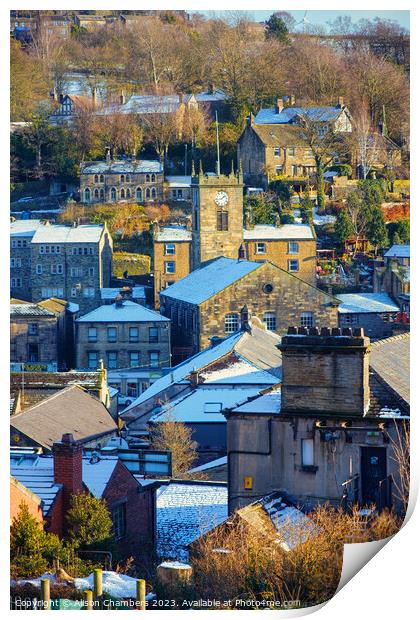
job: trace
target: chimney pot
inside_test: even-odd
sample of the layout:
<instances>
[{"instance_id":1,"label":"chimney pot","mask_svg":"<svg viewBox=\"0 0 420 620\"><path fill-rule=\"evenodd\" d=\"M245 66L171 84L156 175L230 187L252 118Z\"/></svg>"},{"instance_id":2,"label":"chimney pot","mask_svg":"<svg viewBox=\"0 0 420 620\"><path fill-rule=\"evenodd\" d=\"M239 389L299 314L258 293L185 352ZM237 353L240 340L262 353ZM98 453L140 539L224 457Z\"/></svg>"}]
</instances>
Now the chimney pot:
<instances>
[{"instance_id":1,"label":"chimney pot","mask_svg":"<svg viewBox=\"0 0 420 620\"><path fill-rule=\"evenodd\" d=\"M308 335L308 331L306 327L302 326L299 326L298 329L298 334L303 335Z\"/></svg>"},{"instance_id":2,"label":"chimney pot","mask_svg":"<svg viewBox=\"0 0 420 620\"><path fill-rule=\"evenodd\" d=\"M66 433L62 435L62 440L60 441L64 444L66 444L70 445L75 443L75 441L72 433Z\"/></svg>"},{"instance_id":3,"label":"chimney pot","mask_svg":"<svg viewBox=\"0 0 420 620\"><path fill-rule=\"evenodd\" d=\"M289 326L288 329L287 333L292 335L293 334L297 334L297 328L294 326Z\"/></svg>"},{"instance_id":4,"label":"chimney pot","mask_svg":"<svg viewBox=\"0 0 420 620\"><path fill-rule=\"evenodd\" d=\"M329 337L331 334L330 328L326 327L321 327L320 335L323 337Z\"/></svg>"},{"instance_id":5,"label":"chimney pot","mask_svg":"<svg viewBox=\"0 0 420 620\"><path fill-rule=\"evenodd\" d=\"M317 336L319 335L319 331L317 327L310 327L309 330L309 335L313 336Z\"/></svg>"},{"instance_id":6,"label":"chimney pot","mask_svg":"<svg viewBox=\"0 0 420 620\"><path fill-rule=\"evenodd\" d=\"M343 328L342 329L342 335L345 336L352 336L352 329L349 327L345 327Z\"/></svg>"},{"instance_id":7,"label":"chimney pot","mask_svg":"<svg viewBox=\"0 0 420 620\"><path fill-rule=\"evenodd\" d=\"M356 328L353 328L353 336L358 337L364 337L364 328L360 327Z\"/></svg>"},{"instance_id":8,"label":"chimney pot","mask_svg":"<svg viewBox=\"0 0 420 620\"><path fill-rule=\"evenodd\" d=\"M332 327L331 334L333 336L340 336L341 334L341 329L336 327L334 327L333 329Z\"/></svg>"}]
</instances>

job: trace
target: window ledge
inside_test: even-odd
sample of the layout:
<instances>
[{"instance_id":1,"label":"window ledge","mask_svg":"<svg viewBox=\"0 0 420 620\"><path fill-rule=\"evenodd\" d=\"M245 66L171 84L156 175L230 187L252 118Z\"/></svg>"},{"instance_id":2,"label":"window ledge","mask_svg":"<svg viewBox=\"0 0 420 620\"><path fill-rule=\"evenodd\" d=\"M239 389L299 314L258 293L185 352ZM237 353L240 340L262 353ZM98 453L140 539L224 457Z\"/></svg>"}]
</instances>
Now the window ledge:
<instances>
[{"instance_id":1,"label":"window ledge","mask_svg":"<svg viewBox=\"0 0 420 620\"><path fill-rule=\"evenodd\" d=\"M315 474L318 470L318 466L312 465L311 466L307 465L303 465L300 467L300 471L307 473L313 473Z\"/></svg>"}]
</instances>

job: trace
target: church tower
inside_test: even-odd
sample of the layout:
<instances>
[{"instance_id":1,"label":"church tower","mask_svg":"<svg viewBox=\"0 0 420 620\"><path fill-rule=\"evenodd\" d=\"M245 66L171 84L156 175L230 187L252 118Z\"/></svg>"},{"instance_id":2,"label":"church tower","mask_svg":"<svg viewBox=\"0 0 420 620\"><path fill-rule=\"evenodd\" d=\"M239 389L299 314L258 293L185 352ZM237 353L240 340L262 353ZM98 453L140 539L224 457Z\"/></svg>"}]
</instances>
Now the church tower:
<instances>
[{"instance_id":1,"label":"church tower","mask_svg":"<svg viewBox=\"0 0 420 620\"><path fill-rule=\"evenodd\" d=\"M193 200L191 269L195 270L204 262L220 256L232 258L237 258L239 249L243 241L243 181L242 168L236 174L233 169L229 175L210 173L203 173L200 163L200 170L198 174L192 173L192 196Z\"/></svg>"}]
</instances>

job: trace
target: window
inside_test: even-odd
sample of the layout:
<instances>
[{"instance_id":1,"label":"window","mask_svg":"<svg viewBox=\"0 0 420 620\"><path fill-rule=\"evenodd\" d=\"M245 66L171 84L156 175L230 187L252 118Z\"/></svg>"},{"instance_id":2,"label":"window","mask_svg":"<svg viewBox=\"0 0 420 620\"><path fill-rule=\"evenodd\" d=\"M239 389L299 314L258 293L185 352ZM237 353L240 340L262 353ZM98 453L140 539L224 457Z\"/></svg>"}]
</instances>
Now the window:
<instances>
[{"instance_id":1,"label":"window","mask_svg":"<svg viewBox=\"0 0 420 620\"><path fill-rule=\"evenodd\" d=\"M130 367L136 367L140 365L140 353L137 351L130 351L129 354L129 359Z\"/></svg>"},{"instance_id":2,"label":"window","mask_svg":"<svg viewBox=\"0 0 420 620\"><path fill-rule=\"evenodd\" d=\"M300 321L300 325L304 327L313 327L314 323L313 317L313 313L311 312L304 312L301 314Z\"/></svg>"},{"instance_id":3,"label":"window","mask_svg":"<svg viewBox=\"0 0 420 620\"><path fill-rule=\"evenodd\" d=\"M114 327L108 327L107 330L107 339L109 343L113 343L117 342L117 328L113 326Z\"/></svg>"},{"instance_id":4,"label":"window","mask_svg":"<svg viewBox=\"0 0 420 620\"><path fill-rule=\"evenodd\" d=\"M115 202L117 198L117 191L115 187L112 187L111 190L111 200Z\"/></svg>"},{"instance_id":5,"label":"window","mask_svg":"<svg viewBox=\"0 0 420 620\"><path fill-rule=\"evenodd\" d=\"M153 174L151 176L151 181L154 182L156 181L156 176L157 175Z\"/></svg>"},{"instance_id":6,"label":"window","mask_svg":"<svg viewBox=\"0 0 420 620\"><path fill-rule=\"evenodd\" d=\"M167 243L166 245L165 243L164 249L165 255L174 255L175 253L175 244L173 243Z\"/></svg>"},{"instance_id":7,"label":"window","mask_svg":"<svg viewBox=\"0 0 420 620\"><path fill-rule=\"evenodd\" d=\"M41 294L42 298L52 298L50 297L64 298L64 289L60 287L56 288L44 287L41 290Z\"/></svg>"},{"instance_id":8,"label":"window","mask_svg":"<svg viewBox=\"0 0 420 620\"><path fill-rule=\"evenodd\" d=\"M239 323L238 314L234 313L230 313L225 316L225 332L228 333L232 333L238 331L239 327Z\"/></svg>"},{"instance_id":9,"label":"window","mask_svg":"<svg viewBox=\"0 0 420 620\"><path fill-rule=\"evenodd\" d=\"M99 189L95 188L94 191L94 197L95 199L99 199Z\"/></svg>"},{"instance_id":10,"label":"window","mask_svg":"<svg viewBox=\"0 0 420 620\"><path fill-rule=\"evenodd\" d=\"M55 275L59 275L63 274L63 265L61 264L52 264L50 268L51 270L51 274Z\"/></svg>"},{"instance_id":11,"label":"window","mask_svg":"<svg viewBox=\"0 0 420 620\"><path fill-rule=\"evenodd\" d=\"M84 201L89 203L91 199L91 192L89 188L86 188L84 191Z\"/></svg>"},{"instance_id":12,"label":"window","mask_svg":"<svg viewBox=\"0 0 420 620\"><path fill-rule=\"evenodd\" d=\"M310 149L306 149L304 152L304 156L307 157L312 157L313 155L313 151Z\"/></svg>"},{"instance_id":13,"label":"window","mask_svg":"<svg viewBox=\"0 0 420 620\"><path fill-rule=\"evenodd\" d=\"M128 173L126 176L126 182L130 182L130 176Z\"/></svg>"},{"instance_id":14,"label":"window","mask_svg":"<svg viewBox=\"0 0 420 620\"><path fill-rule=\"evenodd\" d=\"M173 261L166 261L165 264L165 273L169 273L171 274L175 273L175 262Z\"/></svg>"},{"instance_id":15,"label":"window","mask_svg":"<svg viewBox=\"0 0 420 620\"><path fill-rule=\"evenodd\" d=\"M102 173L99 178L99 182L103 183L104 181L104 176Z\"/></svg>"},{"instance_id":16,"label":"window","mask_svg":"<svg viewBox=\"0 0 420 620\"><path fill-rule=\"evenodd\" d=\"M288 245L288 253L291 254L298 254L299 252L299 244L296 242L289 242Z\"/></svg>"},{"instance_id":17,"label":"window","mask_svg":"<svg viewBox=\"0 0 420 620\"><path fill-rule=\"evenodd\" d=\"M274 288L272 284L271 284L268 283L263 285L263 289L264 293L268 294L272 293Z\"/></svg>"},{"instance_id":18,"label":"window","mask_svg":"<svg viewBox=\"0 0 420 620\"><path fill-rule=\"evenodd\" d=\"M111 351L107 353L107 368L110 369L116 369L118 365L117 362L117 352L115 351Z\"/></svg>"},{"instance_id":19,"label":"window","mask_svg":"<svg viewBox=\"0 0 420 620\"><path fill-rule=\"evenodd\" d=\"M133 382L127 382L127 396L135 398L138 396L138 388L137 383Z\"/></svg>"},{"instance_id":20,"label":"window","mask_svg":"<svg viewBox=\"0 0 420 620\"><path fill-rule=\"evenodd\" d=\"M146 174L146 182L150 182L150 174Z\"/></svg>"},{"instance_id":21,"label":"window","mask_svg":"<svg viewBox=\"0 0 420 620\"><path fill-rule=\"evenodd\" d=\"M153 187L151 190L151 195L152 199L156 199L157 193L155 188Z\"/></svg>"},{"instance_id":22,"label":"window","mask_svg":"<svg viewBox=\"0 0 420 620\"><path fill-rule=\"evenodd\" d=\"M147 188L146 191L146 199L150 199L150 188Z\"/></svg>"},{"instance_id":23,"label":"window","mask_svg":"<svg viewBox=\"0 0 420 620\"><path fill-rule=\"evenodd\" d=\"M129 330L129 342L138 342L139 338L139 331L138 327L130 327Z\"/></svg>"},{"instance_id":24,"label":"window","mask_svg":"<svg viewBox=\"0 0 420 620\"><path fill-rule=\"evenodd\" d=\"M150 327L149 330L149 343L157 343L158 341L158 328L156 327Z\"/></svg>"},{"instance_id":25,"label":"window","mask_svg":"<svg viewBox=\"0 0 420 620\"><path fill-rule=\"evenodd\" d=\"M77 297L77 289L75 288L71 288L71 297Z\"/></svg>"},{"instance_id":26,"label":"window","mask_svg":"<svg viewBox=\"0 0 420 620\"><path fill-rule=\"evenodd\" d=\"M359 323L359 318L357 314L344 314L343 319L344 317L344 323L347 325L355 325Z\"/></svg>"},{"instance_id":27,"label":"window","mask_svg":"<svg viewBox=\"0 0 420 620\"><path fill-rule=\"evenodd\" d=\"M36 274L38 275L42 275L43 271L43 267L42 264L37 264L36 267Z\"/></svg>"},{"instance_id":28,"label":"window","mask_svg":"<svg viewBox=\"0 0 420 620\"><path fill-rule=\"evenodd\" d=\"M275 167L276 176L277 175L281 175L283 172L283 165L279 165Z\"/></svg>"},{"instance_id":29,"label":"window","mask_svg":"<svg viewBox=\"0 0 420 620\"><path fill-rule=\"evenodd\" d=\"M105 193L103 188L101 188L100 191L100 198L103 202L105 198Z\"/></svg>"},{"instance_id":30,"label":"window","mask_svg":"<svg viewBox=\"0 0 420 620\"><path fill-rule=\"evenodd\" d=\"M28 346L28 361L31 362L38 362L39 360L39 347L37 343L29 343Z\"/></svg>"},{"instance_id":31,"label":"window","mask_svg":"<svg viewBox=\"0 0 420 620\"><path fill-rule=\"evenodd\" d=\"M217 230L220 231L227 231L228 229L228 212L219 210L217 213Z\"/></svg>"},{"instance_id":32,"label":"window","mask_svg":"<svg viewBox=\"0 0 420 620\"><path fill-rule=\"evenodd\" d=\"M71 267L70 270L70 276L73 277L78 277L83 275L83 271L81 268L77 267Z\"/></svg>"},{"instance_id":33,"label":"window","mask_svg":"<svg viewBox=\"0 0 420 620\"><path fill-rule=\"evenodd\" d=\"M122 182L123 184L124 180L124 175L122 175L124 174L120 175L120 182Z\"/></svg>"},{"instance_id":34,"label":"window","mask_svg":"<svg viewBox=\"0 0 420 620\"><path fill-rule=\"evenodd\" d=\"M204 413L220 413L222 410L222 403L220 402L210 402L204 404Z\"/></svg>"},{"instance_id":35,"label":"window","mask_svg":"<svg viewBox=\"0 0 420 620\"><path fill-rule=\"evenodd\" d=\"M139 202L143 201L142 200L142 190L139 186L136 190L136 200Z\"/></svg>"},{"instance_id":36,"label":"window","mask_svg":"<svg viewBox=\"0 0 420 620\"><path fill-rule=\"evenodd\" d=\"M314 467L314 440L311 438L307 439L301 439L301 463L303 467Z\"/></svg>"},{"instance_id":37,"label":"window","mask_svg":"<svg viewBox=\"0 0 420 620\"><path fill-rule=\"evenodd\" d=\"M295 156L295 148L293 147L288 147L287 152L287 154L291 156Z\"/></svg>"},{"instance_id":38,"label":"window","mask_svg":"<svg viewBox=\"0 0 420 620\"><path fill-rule=\"evenodd\" d=\"M36 323L29 323L28 328L28 334L32 336L37 336L38 334L38 324Z\"/></svg>"},{"instance_id":39,"label":"window","mask_svg":"<svg viewBox=\"0 0 420 620\"><path fill-rule=\"evenodd\" d=\"M125 197L125 190L123 189L121 189L120 194L121 199L124 199Z\"/></svg>"},{"instance_id":40,"label":"window","mask_svg":"<svg viewBox=\"0 0 420 620\"><path fill-rule=\"evenodd\" d=\"M83 296L86 298L94 298L95 296L95 289L92 287L85 287L83 290Z\"/></svg>"},{"instance_id":41,"label":"window","mask_svg":"<svg viewBox=\"0 0 420 620\"><path fill-rule=\"evenodd\" d=\"M120 503L117 507L113 508L111 512L111 516L113 527L113 533L116 540L122 539L126 534L126 507L125 503Z\"/></svg>"},{"instance_id":42,"label":"window","mask_svg":"<svg viewBox=\"0 0 420 620\"><path fill-rule=\"evenodd\" d=\"M280 148L278 147L274 147L274 157L280 157Z\"/></svg>"},{"instance_id":43,"label":"window","mask_svg":"<svg viewBox=\"0 0 420 620\"><path fill-rule=\"evenodd\" d=\"M265 312L263 316L263 322L265 323L267 330L274 331L276 330L276 314L272 312Z\"/></svg>"},{"instance_id":44,"label":"window","mask_svg":"<svg viewBox=\"0 0 420 620\"><path fill-rule=\"evenodd\" d=\"M293 177L298 175L298 167L297 165L293 165L292 168L292 175Z\"/></svg>"},{"instance_id":45,"label":"window","mask_svg":"<svg viewBox=\"0 0 420 620\"><path fill-rule=\"evenodd\" d=\"M22 266L22 259L20 258L11 258L11 264L10 262L11 268L20 267Z\"/></svg>"},{"instance_id":46,"label":"window","mask_svg":"<svg viewBox=\"0 0 420 620\"><path fill-rule=\"evenodd\" d=\"M289 272L298 272L299 270L299 261L296 259L292 259L288 260L288 268Z\"/></svg>"},{"instance_id":47,"label":"window","mask_svg":"<svg viewBox=\"0 0 420 620\"><path fill-rule=\"evenodd\" d=\"M88 328L88 342L97 342L97 328L93 327L89 327L91 328Z\"/></svg>"},{"instance_id":48,"label":"window","mask_svg":"<svg viewBox=\"0 0 420 620\"><path fill-rule=\"evenodd\" d=\"M127 189L126 192L126 197L127 199L131 198L131 193L130 189Z\"/></svg>"},{"instance_id":49,"label":"window","mask_svg":"<svg viewBox=\"0 0 420 620\"><path fill-rule=\"evenodd\" d=\"M88 360L88 368L90 369L94 369L96 370L98 366L98 352L96 351L89 351L87 352Z\"/></svg>"},{"instance_id":50,"label":"window","mask_svg":"<svg viewBox=\"0 0 420 620\"><path fill-rule=\"evenodd\" d=\"M258 242L260 243L256 243L256 253L259 254L265 254L266 252L266 244L262 242Z\"/></svg>"},{"instance_id":51,"label":"window","mask_svg":"<svg viewBox=\"0 0 420 620\"><path fill-rule=\"evenodd\" d=\"M97 183L99 179L98 175L96 173L94 176L94 182Z\"/></svg>"},{"instance_id":52,"label":"window","mask_svg":"<svg viewBox=\"0 0 420 620\"><path fill-rule=\"evenodd\" d=\"M159 351L150 351L149 354L149 363L150 367L155 368L159 366L159 359L160 355Z\"/></svg>"},{"instance_id":53,"label":"window","mask_svg":"<svg viewBox=\"0 0 420 620\"><path fill-rule=\"evenodd\" d=\"M88 275L92 277L93 276L95 275L95 268L93 267L89 267L88 270Z\"/></svg>"}]
</instances>

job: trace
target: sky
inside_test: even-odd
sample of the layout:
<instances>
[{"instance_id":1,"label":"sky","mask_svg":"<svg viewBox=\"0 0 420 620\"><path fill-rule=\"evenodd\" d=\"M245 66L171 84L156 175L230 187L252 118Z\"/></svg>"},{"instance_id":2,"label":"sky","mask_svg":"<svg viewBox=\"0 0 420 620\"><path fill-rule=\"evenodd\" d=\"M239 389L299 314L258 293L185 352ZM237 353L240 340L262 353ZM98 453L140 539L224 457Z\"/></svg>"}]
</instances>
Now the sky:
<instances>
[{"instance_id":1,"label":"sky","mask_svg":"<svg viewBox=\"0 0 420 620\"><path fill-rule=\"evenodd\" d=\"M376 17L393 20L397 22L402 26L409 29L410 25L410 11L404 11L356 10L310 10L306 11L302 10L290 10L289 12L295 18L297 22L301 22L305 14L308 25L318 25L320 24L327 25L327 22L335 20L336 17L350 15L354 23L361 19L373 19ZM253 11L245 11L252 20L257 22L264 21L269 18L274 11L275 10ZM196 11L207 15L211 15L212 11Z\"/></svg>"}]
</instances>

